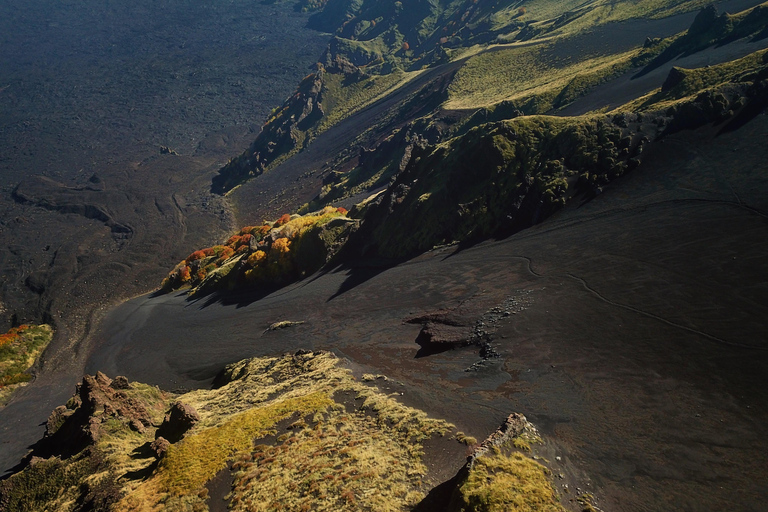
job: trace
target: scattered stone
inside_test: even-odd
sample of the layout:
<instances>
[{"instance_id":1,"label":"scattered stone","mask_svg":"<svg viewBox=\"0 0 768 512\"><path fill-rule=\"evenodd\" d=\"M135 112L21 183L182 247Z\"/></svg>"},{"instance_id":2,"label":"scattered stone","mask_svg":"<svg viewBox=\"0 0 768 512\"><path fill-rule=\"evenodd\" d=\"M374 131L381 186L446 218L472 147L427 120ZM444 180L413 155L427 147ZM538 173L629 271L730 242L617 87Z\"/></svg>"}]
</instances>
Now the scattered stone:
<instances>
[{"instance_id":1,"label":"scattered stone","mask_svg":"<svg viewBox=\"0 0 768 512\"><path fill-rule=\"evenodd\" d=\"M264 333L298 325L305 323L304 321L279 321L271 324L264 332Z\"/></svg>"},{"instance_id":2,"label":"scattered stone","mask_svg":"<svg viewBox=\"0 0 768 512\"><path fill-rule=\"evenodd\" d=\"M131 419L129 423L129 427L133 430L141 434L145 432L146 428L142 422L136 419Z\"/></svg>"},{"instance_id":3,"label":"scattered stone","mask_svg":"<svg viewBox=\"0 0 768 512\"><path fill-rule=\"evenodd\" d=\"M476 459L484 455L495 447L506 443L520 436L527 431L532 435L536 436L536 430L534 426L528 422L525 416L520 413L512 413L507 417L502 425L480 444L474 452L467 458L467 467L471 469Z\"/></svg>"}]
</instances>

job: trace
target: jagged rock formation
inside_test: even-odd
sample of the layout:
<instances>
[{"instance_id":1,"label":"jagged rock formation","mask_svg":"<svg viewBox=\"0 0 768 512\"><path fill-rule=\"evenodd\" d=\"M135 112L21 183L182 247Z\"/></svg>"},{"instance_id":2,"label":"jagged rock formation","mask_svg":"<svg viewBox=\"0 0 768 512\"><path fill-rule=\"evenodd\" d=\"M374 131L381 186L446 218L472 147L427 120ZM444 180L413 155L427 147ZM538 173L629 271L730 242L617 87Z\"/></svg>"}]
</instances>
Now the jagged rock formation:
<instances>
[{"instance_id":1,"label":"jagged rock formation","mask_svg":"<svg viewBox=\"0 0 768 512\"><path fill-rule=\"evenodd\" d=\"M315 507L319 501L341 511L419 508L421 497L441 480L426 467L424 446L427 441L460 464L465 447L457 440L467 438L446 422L396 402L391 392L401 386L387 379L356 381L333 354L303 350L283 356L240 361L224 369L214 390L196 390L176 398L144 385L100 374L85 377L72 401L52 413L45 441L57 438L58 451L45 453L38 446L23 470L0 484L0 504L10 510L37 510L54 508L61 511L108 510L204 510L210 501L224 499L230 510L272 510L279 505L297 509ZM209 495L213 487L208 484L222 472L233 482ZM129 420L145 421L146 430L132 431ZM504 443L512 435L521 436L520 430L505 429ZM158 411L166 411L162 424L158 419ZM288 476L295 485L283 485Z\"/></svg>"},{"instance_id":2,"label":"jagged rock formation","mask_svg":"<svg viewBox=\"0 0 768 512\"><path fill-rule=\"evenodd\" d=\"M152 417L145 404L141 400L127 392L132 388L125 377L118 377L114 380L99 372L94 376L86 375L78 386L75 394L66 405L57 407L47 421L45 437L33 454L46 456L57 455L66 457L82 451L85 447L97 443L102 436L107 422L118 421L134 431L142 433L152 425Z\"/></svg>"}]
</instances>

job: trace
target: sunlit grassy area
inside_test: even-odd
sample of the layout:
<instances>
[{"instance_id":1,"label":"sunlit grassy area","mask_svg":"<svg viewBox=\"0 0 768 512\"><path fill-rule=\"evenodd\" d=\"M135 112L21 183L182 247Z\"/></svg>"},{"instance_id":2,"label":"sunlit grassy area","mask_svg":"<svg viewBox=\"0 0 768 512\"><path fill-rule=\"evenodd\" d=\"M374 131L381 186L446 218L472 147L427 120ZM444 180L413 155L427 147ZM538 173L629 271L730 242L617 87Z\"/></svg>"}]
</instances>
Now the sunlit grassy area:
<instances>
[{"instance_id":1,"label":"sunlit grassy area","mask_svg":"<svg viewBox=\"0 0 768 512\"><path fill-rule=\"evenodd\" d=\"M508 447L494 447L490 452L477 458L466 480L459 489L463 504L462 511L505 512L512 510L522 512L561 512L565 510L560 504L549 477L549 470L540 463L517 451L510 451Z\"/></svg>"},{"instance_id":2,"label":"sunlit grassy area","mask_svg":"<svg viewBox=\"0 0 768 512\"><path fill-rule=\"evenodd\" d=\"M227 461L234 461L235 481L231 497L233 510L399 510L418 501L429 488L423 480L426 470L421 460L423 440L446 433L452 426L444 421L430 418L423 412L405 406L374 388L355 380L333 355L325 353L245 360L228 368L229 383L216 390L199 390L180 396L178 400L191 405L200 413L201 421L183 440L171 447L155 472L147 479L127 487L128 493L119 504L118 510L153 510L161 506L166 510L203 510L206 493L204 484L227 466ZM289 418L292 424L288 432L265 444L259 444L259 440L276 433L276 424Z\"/></svg>"},{"instance_id":3,"label":"sunlit grassy area","mask_svg":"<svg viewBox=\"0 0 768 512\"><path fill-rule=\"evenodd\" d=\"M450 109L467 109L491 106L502 101L513 101L522 103L532 96L542 96L542 104L535 113L545 112L551 105L555 97L568 86L582 90L629 69L632 59L640 50L636 50L614 55L593 57L577 63L559 62L551 56L544 46L514 46L507 48L486 52L471 58L457 73L449 89L449 98L444 107ZM576 96L577 90L571 91Z\"/></svg>"},{"instance_id":4,"label":"sunlit grassy area","mask_svg":"<svg viewBox=\"0 0 768 512\"><path fill-rule=\"evenodd\" d=\"M406 73L399 70L387 75L375 75L357 82L345 83L348 78L340 74L326 74L324 79L323 100L323 107L326 114L312 131L313 136L317 135L375 101L384 94L392 91L417 76L417 72Z\"/></svg>"},{"instance_id":5,"label":"sunlit grassy area","mask_svg":"<svg viewBox=\"0 0 768 512\"><path fill-rule=\"evenodd\" d=\"M570 35L595 26L611 22L617 22L637 18L662 18L698 9L711 3L711 0L625 0L621 1L603 0L594 0L590 2L560 2L556 0L526 1L526 14L519 19L526 21L546 21L551 20L555 23L546 23L548 36ZM567 18L568 22L564 23Z\"/></svg>"},{"instance_id":6,"label":"sunlit grassy area","mask_svg":"<svg viewBox=\"0 0 768 512\"><path fill-rule=\"evenodd\" d=\"M761 73L765 74L768 67L768 50L760 50L742 58L716 65L692 69L677 68L678 83L667 90L658 89L617 108L613 112L641 111L666 109L690 100L704 91L713 90L722 85L730 82L753 79Z\"/></svg>"}]
</instances>

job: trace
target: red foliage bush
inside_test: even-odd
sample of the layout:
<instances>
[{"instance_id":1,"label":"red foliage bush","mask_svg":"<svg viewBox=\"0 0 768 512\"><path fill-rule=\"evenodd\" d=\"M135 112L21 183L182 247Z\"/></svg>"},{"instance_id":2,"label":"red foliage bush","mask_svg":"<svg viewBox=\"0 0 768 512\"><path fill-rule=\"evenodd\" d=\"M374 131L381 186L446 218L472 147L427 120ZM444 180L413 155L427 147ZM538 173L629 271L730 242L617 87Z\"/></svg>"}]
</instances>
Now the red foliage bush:
<instances>
[{"instance_id":1,"label":"red foliage bush","mask_svg":"<svg viewBox=\"0 0 768 512\"><path fill-rule=\"evenodd\" d=\"M284 225L289 222L291 218L290 214L284 214L276 221L273 227L279 227Z\"/></svg>"},{"instance_id":2,"label":"red foliage bush","mask_svg":"<svg viewBox=\"0 0 768 512\"><path fill-rule=\"evenodd\" d=\"M13 342L17 337L17 335L14 331L16 330L12 329L11 330L4 334L0 335L0 346Z\"/></svg>"},{"instance_id":3,"label":"red foliage bush","mask_svg":"<svg viewBox=\"0 0 768 512\"><path fill-rule=\"evenodd\" d=\"M346 208L342 207L339 207L335 209L337 212L342 214L345 215L349 212L348 211Z\"/></svg>"},{"instance_id":4,"label":"red foliage bush","mask_svg":"<svg viewBox=\"0 0 768 512\"><path fill-rule=\"evenodd\" d=\"M205 250L197 250L192 253L187 257L185 261L188 263L205 258L207 256L204 251Z\"/></svg>"},{"instance_id":5,"label":"red foliage bush","mask_svg":"<svg viewBox=\"0 0 768 512\"><path fill-rule=\"evenodd\" d=\"M247 234L243 235L234 235L228 239L225 245L230 247L236 249L244 245L248 245L252 237L252 234Z\"/></svg>"}]
</instances>

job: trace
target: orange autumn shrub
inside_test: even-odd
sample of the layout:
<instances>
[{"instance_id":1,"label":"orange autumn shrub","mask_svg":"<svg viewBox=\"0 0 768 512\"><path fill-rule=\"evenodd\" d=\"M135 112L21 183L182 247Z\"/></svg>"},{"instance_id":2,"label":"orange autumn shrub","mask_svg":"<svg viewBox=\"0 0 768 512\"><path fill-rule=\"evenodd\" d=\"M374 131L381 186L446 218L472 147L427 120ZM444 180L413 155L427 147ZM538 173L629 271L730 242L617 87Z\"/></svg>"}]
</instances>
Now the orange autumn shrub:
<instances>
[{"instance_id":1,"label":"orange autumn shrub","mask_svg":"<svg viewBox=\"0 0 768 512\"><path fill-rule=\"evenodd\" d=\"M235 249L235 250L244 245L248 245L252 237L252 234L246 234L242 235L234 235L228 239L225 245Z\"/></svg>"},{"instance_id":2,"label":"orange autumn shrub","mask_svg":"<svg viewBox=\"0 0 768 512\"><path fill-rule=\"evenodd\" d=\"M188 256L185 261L188 263L205 258L206 256L204 250L197 250L199 251L195 251Z\"/></svg>"},{"instance_id":3,"label":"orange autumn shrub","mask_svg":"<svg viewBox=\"0 0 768 512\"><path fill-rule=\"evenodd\" d=\"M284 225L289 222L291 218L290 214L284 214L277 220L273 226L274 227L276 228Z\"/></svg>"},{"instance_id":4,"label":"orange autumn shrub","mask_svg":"<svg viewBox=\"0 0 768 512\"><path fill-rule=\"evenodd\" d=\"M260 227L258 226L246 226L242 228L241 228L239 232L237 234L239 235L252 234L260 229Z\"/></svg>"},{"instance_id":5,"label":"orange autumn shrub","mask_svg":"<svg viewBox=\"0 0 768 512\"><path fill-rule=\"evenodd\" d=\"M275 257L282 257L290 252L291 241L286 238L280 238L275 240L271 247L270 255L275 254Z\"/></svg>"},{"instance_id":6,"label":"orange autumn shrub","mask_svg":"<svg viewBox=\"0 0 768 512\"><path fill-rule=\"evenodd\" d=\"M10 343L16 340L23 332L29 328L29 325L23 324L17 327L12 328L6 333L0 335L0 346Z\"/></svg>"},{"instance_id":7,"label":"orange autumn shrub","mask_svg":"<svg viewBox=\"0 0 768 512\"><path fill-rule=\"evenodd\" d=\"M248 266L255 267L262 263L266 262L266 253L262 250L257 250L248 257L247 262Z\"/></svg>"},{"instance_id":8,"label":"orange autumn shrub","mask_svg":"<svg viewBox=\"0 0 768 512\"><path fill-rule=\"evenodd\" d=\"M218 247L222 247L221 251L217 252L218 258L217 262L222 262L227 259L234 255L235 250L231 247L227 246L216 246Z\"/></svg>"},{"instance_id":9,"label":"orange autumn shrub","mask_svg":"<svg viewBox=\"0 0 768 512\"><path fill-rule=\"evenodd\" d=\"M268 255L268 265L269 275L272 279L279 280L287 277L292 273L293 267L293 262L290 248L291 242L288 238L281 238L276 240L272 245Z\"/></svg>"}]
</instances>

